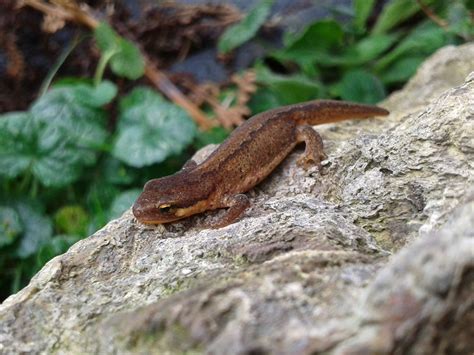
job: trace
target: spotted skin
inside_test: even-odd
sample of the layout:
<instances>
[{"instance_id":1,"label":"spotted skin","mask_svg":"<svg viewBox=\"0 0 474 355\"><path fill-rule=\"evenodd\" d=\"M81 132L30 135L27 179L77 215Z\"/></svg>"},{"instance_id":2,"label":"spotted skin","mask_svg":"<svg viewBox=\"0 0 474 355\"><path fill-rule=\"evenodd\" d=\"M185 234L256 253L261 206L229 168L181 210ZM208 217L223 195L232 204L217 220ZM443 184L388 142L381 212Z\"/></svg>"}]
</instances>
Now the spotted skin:
<instances>
[{"instance_id":1,"label":"spotted skin","mask_svg":"<svg viewBox=\"0 0 474 355\"><path fill-rule=\"evenodd\" d=\"M196 214L215 209L229 208L220 220L209 227L219 228L235 222L249 206L250 202L244 193L248 191L268 176L301 141L307 145L305 151L298 161L298 165L305 169L313 165L318 165L325 157L321 136L310 126L350 119L357 119L389 115L388 111L380 107L341 101L327 100L316 100L282 107L258 114L249 119L234 131L208 158L199 165L192 161L188 162L182 170L173 175L148 181L133 207L133 212L138 221L147 224L159 224L172 222Z\"/></svg>"}]
</instances>

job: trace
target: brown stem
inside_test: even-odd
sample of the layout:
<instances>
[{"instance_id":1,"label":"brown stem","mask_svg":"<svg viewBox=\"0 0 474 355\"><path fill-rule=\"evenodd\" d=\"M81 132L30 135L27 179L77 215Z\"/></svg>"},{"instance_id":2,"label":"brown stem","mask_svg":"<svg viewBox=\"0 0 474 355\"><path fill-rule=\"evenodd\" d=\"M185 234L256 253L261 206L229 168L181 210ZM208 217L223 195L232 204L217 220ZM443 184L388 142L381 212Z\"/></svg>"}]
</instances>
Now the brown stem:
<instances>
[{"instance_id":1,"label":"brown stem","mask_svg":"<svg viewBox=\"0 0 474 355\"><path fill-rule=\"evenodd\" d=\"M449 26L448 22L438 16L426 5L420 0L417 0L417 2L420 7L425 14L434 22L439 26L445 29Z\"/></svg>"},{"instance_id":2,"label":"brown stem","mask_svg":"<svg viewBox=\"0 0 474 355\"><path fill-rule=\"evenodd\" d=\"M167 97L176 104L182 107L194 120L202 130L206 130L212 127L213 124L200 109L185 96L167 77L163 72L159 71L153 63L144 55L145 59L145 71L144 75L152 82L154 86L158 89ZM75 4L65 8L57 5L53 5L40 0L23 0L23 4L27 5L44 13L66 20L80 23L94 30L99 24L98 20Z\"/></svg>"},{"instance_id":3,"label":"brown stem","mask_svg":"<svg viewBox=\"0 0 474 355\"><path fill-rule=\"evenodd\" d=\"M152 63L148 60L146 60L145 75L151 82L171 100L176 104L180 106L190 114L202 130L206 130L212 127L213 123L207 119L203 112L195 105L185 97L182 93L163 73L156 69Z\"/></svg>"}]
</instances>

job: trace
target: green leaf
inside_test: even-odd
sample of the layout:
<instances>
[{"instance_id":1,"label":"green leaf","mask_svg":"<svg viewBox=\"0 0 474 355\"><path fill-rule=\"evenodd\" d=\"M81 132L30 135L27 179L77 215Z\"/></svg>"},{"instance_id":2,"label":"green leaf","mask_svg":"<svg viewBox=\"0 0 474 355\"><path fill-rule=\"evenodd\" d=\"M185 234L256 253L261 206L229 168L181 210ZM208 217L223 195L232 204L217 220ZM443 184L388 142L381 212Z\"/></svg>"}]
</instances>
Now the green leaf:
<instances>
[{"instance_id":1,"label":"green leaf","mask_svg":"<svg viewBox=\"0 0 474 355\"><path fill-rule=\"evenodd\" d=\"M384 52L390 48L397 40L399 36L392 34L387 35L381 34L383 35L373 35L366 37L358 42L354 45L348 48L346 52L342 54L339 60L339 64L344 65L361 65L377 58Z\"/></svg>"},{"instance_id":2,"label":"green leaf","mask_svg":"<svg viewBox=\"0 0 474 355\"><path fill-rule=\"evenodd\" d=\"M273 4L274 0L261 0L243 19L242 21L226 29L220 38L218 44L218 51L221 53L227 53L251 39L255 36L259 29L264 23L270 12L271 7Z\"/></svg>"},{"instance_id":3,"label":"green leaf","mask_svg":"<svg viewBox=\"0 0 474 355\"><path fill-rule=\"evenodd\" d=\"M40 212L39 208L33 204L23 201L12 204L18 214L23 227L23 233L16 254L21 258L26 258L37 252L42 246L50 240L52 233L52 225L50 220Z\"/></svg>"},{"instance_id":4,"label":"green leaf","mask_svg":"<svg viewBox=\"0 0 474 355\"><path fill-rule=\"evenodd\" d=\"M375 0L353 0L354 14L355 12L354 24L356 28L360 30L364 30L366 26L366 22L368 18L372 12L375 2Z\"/></svg>"},{"instance_id":5,"label":"green leaf","mask_svg":"<svg viewBox=\"0 0 474 355\"><path fill-rule=\"evenodd\" d=\"M73 77L65 76L67 77L62 77L55 80L51 87L52 88L57 88L74 86L79 85L89 85L89 86L93 84L93 80L91 78L81 77Z\"/></svg>"},{"instance_id":6,"label":"green leaf","mask_svg":"<svg viewBox=\"0 0 474 355\"><path fill-rule=\"evenodd\" d=\"M142 191L141 189L131 189L123 192L115 198L110 208L108 215L110 220L120 217L125 211L131 207Z\"/></svg>"},{"instance_id":7,"label":"green leaf","mask_svg":"<svg viewBox=\"0 0 474 355\"><path fill-rule=\"evenodd\" d=\"M344 36L342 28L339 23L333 20L322 20L314 23L309 26L301 33L297 35L286 35L285 40L285 49L272 52L272 56L279 61L294 61L309 74L314 75L316 70L311 68L314 64L331 65L338 64L338 55L331 53L336 49L341 49Z\"/></svg>"},{"instance_id":8,"label":"green leaf","mask_svg":"<svg viewBox=\"0 0 474 355\"><path fill-rule=\"evenodd\" d=\"M30 110L36 122L40 122L51 128L56 128L76 142L78 147L97 147L103 144L107 135L105 128L105 113L101 108L102 105L109 102L113 97L116 92L115 86L108 82L104 82L95 88L93 85L64 85L59 88L55 88L49 91L37 101L35 102Z\"/></svg>"},{"instance_id":9,"label":"green leaf","mask_svg":"<svg viewBox=\"0 0 474 355\"><path fill-rule=\"evenodd\" d=\"M29 152L31 161L31 170L33 174L44 186L64 186L77 180L81 173L84 166L92 164L95 160L95 154L91 151L79 148L70 138L65 137L64 133L55 127L38 125L34 128L38 135L35 140L36 144Z\"/></svg>"},{"instance_id":10,"label":"green leaf","mask_svg":"<svg viewBox=\"0 0 474 355\"><path fill-rule=\"evenodd\" d=\"M103 56L107 53L111 53L113 54L110 60L110 65L113 72L117 75L134 80L140 78L144 73L145 65L145 61L138 48L131 42L121 37L106 23L102 22L94 31L94 36Z\"/></svg>"},{"instance_id":11,"label":"green leaf","mask_svg":"<svg viewBox=\"0 0 474 355\"><path fill-rule=\"evenodd\" d=\"M194 123L189 117L186 112L179 107L166 101L161 95L147 88L136 88L120 102L120 112L117 137L113 149L114 156L132 167L141 167L161 162L171 155L180 153L186 146L190 144L196 133L196 128Z\"/></svg>"},{"instance_id":12,"label":"green leaf","mask_svg":"<svg viewBox=\"0 0 474 355\"><path fill-rule=\"evenodd\" d=\"M33 174L44 186L63 186L76 180L79 176L83 167L94 163L97 156L97 150L102 147L108 134L105 128L105 113L100 107L111 101L116 94L116 88L112 83L105 81L97 86L85 84L64 84L49 91L34 103L29 112L9 113L0 118L0 175L12 178L22 174Z\"/></svg>"},{"instance_id":13,"label":"green leaf","mask_svg":"<svg viewBox=\"0 0 474 355\"><path fill-rule=\"evenodd\" d=\"M344 37L344 33L342 27L337 21L329 19L327 20L321 20L313 23L309 26L301 33L297 35L289 37L288 34L285 38L285 47L287 51L311 51L319 49L326 49L340 46Z\"/></svg>"},{"instance_id":14,"label":"green leaf","mask_svg":"<svg viewBox=\"0 0 474 355\"><path fill-rule=\"evenodd\" d=\"M94 107L98 108L107 104L111 102L115 97L117 93L117 89L116 85L111 82L107 80L105 80L96 85L77 84L73 85L64 85L61 87L66 88L71 87L75 92L75 96L79 102L87 106Z\"/></svg>"},{"instance_id":15,"label":"green leaf","mask_svg":"<svg viewBox=\"0 0 474 355\"><path fill-rule=\"evenodd\" d=\"M380 34L385 33L396 26L409 18L421 10L416 0L390 0L384 7L372 31L373 34ZM435 0L423 0L424 4L427 5L431 4Z\"/></svg>"},{"instance_id":16,"label":"green leaf","mask_svg":"<svg viewBox=\"0 0 474 355\"><path fill-rule=\"evenodd\" d=\"M0 248L11 244L20 236L23 231L23 226L21 222L20 218L17 212L13 208L4 206L0 206Z\"/></svg>"},{"instance_id":17,"label":"green leaf","mask_svg":"<svg viewBox=\"0 0 474 355\"><path fill-rule=\"evenodd\" d=\"M55 214L54 217L55 226L58 231L62 233L76 235L86 236L86 230L89 219L87 212L79 205L69 205L61 207Z\"/></svg>"},{"instance_id":18,"label":"green leaf","mask_svg":"<svg viewBox=\"0 0 474 355\"><path fill-rule=\"evenodd\" d=\"M400 42L399 45L378 61L375 66L375 69L380 72L399 59L409 56L427 56L433 53L433 52L447 43L447 34L443 29L430 22L425 22L419 26Z\"/></svg>"},{"instance_id":19,"label":"green leaf","mask_svg":"<svg viewBox=\"0 0 474 355\"><path fill-rule=\"evenodd\" d=\"M36 122L30 115L7 114L0 119L0 174L11 178L23 174L31 174L37 178L46 186L62 186L73 181L78 177L82 166L89 161L91 157L87 154L83 155L71 139L67 137L57 128Z\"/></svg>"},{"instance_id":20,"label":"green leaf","mask_svg":"<svg viewBox=\"0 0 474 355\"><path fill-rule=\"evenodd\" d=\"M273 73L264 66L256 67L257 71L257 82L261 83L271 90L278 98L278 100L281 104L286 105L318 98L322 96L323 89L319 83L309 79L305 76L299 75L284 76Z\"/></svg>"},{"instance_id":21,"label":"green leaf","mask_svg":"<svg viewBox=\"0 0 474 355\"><path fill-rule=\"evenodd\" d=\"M117 33L113 30L114 29L105 22L101 22L98 27L94 30L94 37L102 53L106 52L115 51L119 51L118 41L119 37Z\"/></svg>"},{"instance_id":22,"label":"green leaf","mask_svg":"<svg viewBox=\"0 0 474 355\"><path fill-rule=\"evenodd\" d=\"M9 178L14 178L26 171L32 162L31 156L34 155L34 144L36 137L34 130L32 128L32 116L27 112L12 112L0 116L0 174Z\"/></svg>"},{"instance_id":23,"label":"green leaf","mask_svg":"<svg viewBox=\"0 0 474 355\"><path fill-rule=\"evenodd\" d=\"M143 58L139 50L132 42L120 38L119 42L120 52L113 56L110 61L112 71L116 74L127 78L133 80L140 78L144 73L145 67L145 63Z\"/></svg>"},{"instance_id":24,"label":"green leaf","mask_svg":"<svg viewBox=\"0 0 474 355\"><path fill-rule=\"evenodd\" d=\"M261 87L253 94L251 99L249 103L249 106L254 114L260 113L279 106L283 105L279 98L274 91L269 88L265 87Z\"/></svg>"},{"instance_id":25,"label":"green leaf","mask_svg":"<svg viewBox=\"0 0 474 355\"><path fill-rule=\"evenodd\" d=\"M385 96L385 91L383 86L379 79L373 75L362 70L354 70L346 73L343 78L339 86L340 94L342 99L345 100L372 104L381 101Z\"/></svg>"},{"instance_id":26,"label":"green leaf","mask_svg":"<svg viewBox=\"0 0 474 355\"><path fill-rule=\"evenodd\" d=\"M420 65L425 61L426 57L424 56L415 56L413 57L409 57L403 58L397 61L392 65L387 68L380 74L382 82L385 84L403 83L413 76Z\"/></svg>"}]
</instances>

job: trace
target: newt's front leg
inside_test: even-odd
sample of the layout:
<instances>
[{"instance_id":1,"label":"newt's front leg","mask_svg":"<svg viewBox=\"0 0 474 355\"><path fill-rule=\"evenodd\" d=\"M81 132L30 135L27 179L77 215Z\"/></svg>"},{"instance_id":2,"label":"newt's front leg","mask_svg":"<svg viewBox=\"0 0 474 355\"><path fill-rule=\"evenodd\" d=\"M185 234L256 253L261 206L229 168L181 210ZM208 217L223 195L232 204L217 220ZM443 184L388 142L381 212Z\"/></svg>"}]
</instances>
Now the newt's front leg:
<instances>
[{"instance_id":1,"label":"newt's front leg","mask_svg":"<svg viewBox=\"0 0 474 355\"><path fill-rule=\"evenodd\" d=\"M213 229L224 227L235 222L243 213L250 205L250 200L246 195L242 194L238 194L228 198L224 201L225 205L224 207L228 207L228 209L224 215L217 221L209 224L205 227L215 228Z\"/></svg>"},{"instance_id":2,"label":"newt's front leg","mask_svg":"<svg viewBox=\"0 0 474 355\"><path fill-rule=\"evenodd\" d=\"M298 142L305 142L305 151L302 155L297 161L297 164L307 170L311 165L316 165L320 166L321 161L327 158L327 157L323 150L323 142L321 137L311 126L307 125L297 126L297 133L296 138Z\"/></svg>"}]
</instances>

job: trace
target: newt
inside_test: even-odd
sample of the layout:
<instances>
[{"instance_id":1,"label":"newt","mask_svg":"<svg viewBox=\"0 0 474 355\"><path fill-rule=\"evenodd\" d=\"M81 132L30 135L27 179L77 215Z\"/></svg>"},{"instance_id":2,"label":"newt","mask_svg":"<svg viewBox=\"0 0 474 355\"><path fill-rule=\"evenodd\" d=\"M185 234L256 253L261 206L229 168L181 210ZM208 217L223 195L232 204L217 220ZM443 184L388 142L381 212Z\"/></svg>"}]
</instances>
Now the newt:
<instances>
[{"instance_id":1,"label":"newt","mask_svg":"<svg viewBox=\"0 0 474 355\"><path fill-rule=\"evenodd\" d=\"M305 150L296 163L305 169L313 165L319 165L326 157L323 151L323 142L321 136L310 126L357 118L357 119L388 115L389 111L376 106L331 100L314 100L269 110L251 117L236 129L232 133L224 142L199 165L190 159L181 170L173 175L151 180L146 183L143 191L134 204L133 213L139 222L147 224L160 224L172 222L189 216L211 210L227 208L220 220L209 226L213 228L223 227L236 221L250 205L249 199L244 193L250 190L269 175L299 143L305 143Z\"/></svg>"}]
</instances>

